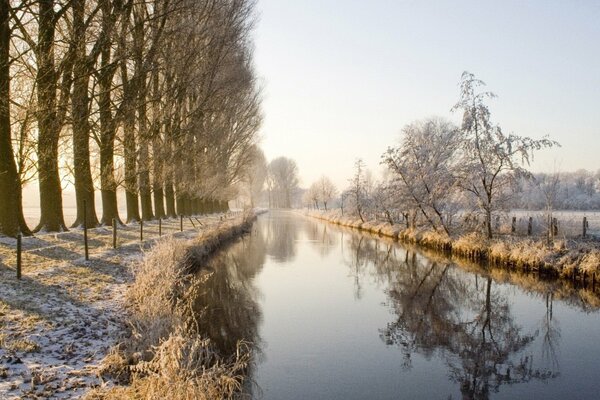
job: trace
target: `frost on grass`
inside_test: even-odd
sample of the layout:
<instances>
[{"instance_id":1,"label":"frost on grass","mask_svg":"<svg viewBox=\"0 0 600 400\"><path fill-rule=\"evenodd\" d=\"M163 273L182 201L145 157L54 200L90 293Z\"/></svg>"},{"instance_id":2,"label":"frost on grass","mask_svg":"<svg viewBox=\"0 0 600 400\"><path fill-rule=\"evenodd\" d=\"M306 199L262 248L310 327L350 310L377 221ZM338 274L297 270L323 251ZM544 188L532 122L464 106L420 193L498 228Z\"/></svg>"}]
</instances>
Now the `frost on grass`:
<instances>
[{"instance_id":1,"label":"frost on grass","mask_svg":"<svg viewBox=\"0 0 600 400\"><path fill-rule=\"evenodd\" d=\"M569 239L555 240L549 245L545 240L502 236L491 239L480 233L474 232L450 236L426 227L422 227L402 229L397 225L381 224L369 221L359 223L351 216L341 217L337 211L323 212L311 211L307 215L345 226L356 228L373 233L391 237L407 243L417 244L423 247L450 252L455 255L478 261L489 261L496 265L517 269L541 271L562 277L571 278L575 275L595 276L600 278L600 242L596 240L575 240Z\"/></svg>"},{"instance_id":2,"label":"frost on grass","mask_svg":"<svg viewBox=\"0 0 600 400\"><path fill-rule=\"evenodd\" d=\"M204 261L225 241L236 236L245 229L246 223L240 220L223 224L188 242L169 240L162 241L152 248L134 268L135 280L127 292L128 318L130 333L119 345L114 347L104 361L100 373L107 383L88 394L89 399L127 398L132 399L205 399L230 398L240 391L250 356L249 346L239 342L236 354L225 357L215 350L210 341L199 334L196 325L197 321L192 311L193 302L210 272L197 274Z\"/></svg>"},{"instance_id":3,"label":"frost on grass","mask_svg":"<svg viewBox=\"0 0 600 400\"><path fill-rule=\"evenodd\" d=\"M115 341L122 330L123 313L122 300L129 272L121 264L120 257L114 255L101 261L75 263L55 261L36 266L36 272L31 272L20 282L15 280L14 271L2 268L0 282L0 374L4 377L0 382L0 394L6 398L69 397L80 395L89 387L99 383L94 375L94 366L100 362L111 343Z\"/></svg>"},{"instance_id":4,"label":"frost on grass","mask_svg":"<svg viewBox=\"0 0 600 400\"><path fill-rule=\"evenodd\" d=\"M128 331L131 318L131 309L126 303L135 299L127 290L135 281L133 265L141 266L142 248L151 246L158 237L158 224L144 224L147 241L140 245L137 227L122 227L119 233L119 250L112 250L111 230L103 228L90 231L90 262L83 259L82 234L80 230L23 239L23 279L19 282L15 276L15 239L0 237L0 399L51 398L66 398L81 397L92 388L106 386L99 373L105 360L114 355L113 347L123 340L123 334ZM198 230L179 232L179 220L163 221L163 234L173 234L177 237L189 239L198 236ZM204 232L222 224L221 215L202 218ZM165 313L162 319L145 322L146 326L168 324L173 317ZM157 260L157 266L167 266L163 260ZM155 278L163 276L168 269L164 268ZM149 303L144 307L152 308L158 301ZM152 280L147 280L146 285L152 285ZM153 343L159 344L158 339L152 339ZM170 342L172 350L176 345ZM140 325L138 329L146 329Z\"/></svg>"}]
</instances>

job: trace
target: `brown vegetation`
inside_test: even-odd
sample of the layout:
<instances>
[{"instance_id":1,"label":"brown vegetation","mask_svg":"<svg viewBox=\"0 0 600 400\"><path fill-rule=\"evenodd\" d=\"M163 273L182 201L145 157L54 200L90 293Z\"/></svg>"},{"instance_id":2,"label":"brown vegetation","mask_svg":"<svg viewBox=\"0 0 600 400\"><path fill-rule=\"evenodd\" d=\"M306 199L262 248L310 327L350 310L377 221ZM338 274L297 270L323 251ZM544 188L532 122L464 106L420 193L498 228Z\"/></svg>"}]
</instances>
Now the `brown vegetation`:
<instances>
[{"instance_id":1,"label":"brown vegetation","mask_svg":"<svg viewBox=\"0 0 600 400\"><path fill-rule=\"evenodd\" d=\"M241 389L245 370L250 360L249 346L240 342L236 354L229 357L219 354L209 340L200 336L195 326L198 322L191 310L191 303L208 275L200 273L205 260L227 241L246 231L253 219L250 215L240 219L228 221L190 241L185 242L168 239L161 241L151 249L134 269L135 281L126 294L131 332L105 359L100 375L107 380L105 386L89 394L87 398L180 399L207 399L230 398Z\"/></svg>"},{"instance_id":2,"label":"brown vegetation","mask_svg":"<svg viewBox=\"0 0 600 400\"><path fill-rule=\"evenodd\" d=\"M479 233L470 233L465 235L453 237L426 228L420 229L412 228L402 229L397 225L369 221L363 222L359 219L348 217L342 217L335 212L324 213L320 212L308 212L309 216L317 218L340 225L354 228L392 238L407 243L414 244L428 248L446 252L453 255L479 262L488 262L496 266L512 269L537 272L540 274L574 280L580 280L585 284L589 284L595 287L597 277L600 272L600 246L597 241L589 240L581 240L555 241L552 245L548 245L545 241L510 237L499 237L490 239Z\"/></svg>"}]
</instances>

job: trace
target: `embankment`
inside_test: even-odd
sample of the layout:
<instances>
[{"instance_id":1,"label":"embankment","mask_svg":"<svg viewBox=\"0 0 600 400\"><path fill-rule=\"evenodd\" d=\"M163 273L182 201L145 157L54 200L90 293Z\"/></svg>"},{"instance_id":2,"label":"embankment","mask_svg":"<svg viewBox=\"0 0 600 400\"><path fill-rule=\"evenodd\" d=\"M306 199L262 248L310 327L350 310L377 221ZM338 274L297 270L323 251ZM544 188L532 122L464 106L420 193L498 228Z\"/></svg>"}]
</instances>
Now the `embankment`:
<instances>
[{"instance_id":1,"label":"embankment","mask_svg":"<svg viewBox=\"0 0 600 400\"><path fill-rule=\"evenodd\" d=\"M398 225L369 221L364 222L355 217L342 216L336 211L325 212L309 211L306 215L332 223L392 238L399 241L416 245L473 261L490 264L494 266L539 273L541 275L567 279L595 288L600 272L600 243L596 240L557 240L551 245L539 240L504 237L488 239L482 235L474 233L453 237L427 229L404 229Z\"/></svg>"},{"instance_id":2,"label":"embankment","mask_svg":"<svg viewBox=\"0 0 600 400\"><path fill-rule=\"evenodd\" d=\"M203 399L230 398L240 391L250 356L249 346L240 342L236 355L222 355L215 350L208 339L200 336L195 328L198 322L191 311L191 304L210 272L203 270L203 266L209 257L226 243L238 237L249 230L257 215L251 214L224 221L216 227L204 231L196 238L187 241L171 239L161 240L148 252L134 268L135 280L126 293L126 301L130 330L118 346L114 346L104 361L100 372L105 384L88 394L86 398L97 399L127 398L132 399Z\"/></svg>"}]
</instances>

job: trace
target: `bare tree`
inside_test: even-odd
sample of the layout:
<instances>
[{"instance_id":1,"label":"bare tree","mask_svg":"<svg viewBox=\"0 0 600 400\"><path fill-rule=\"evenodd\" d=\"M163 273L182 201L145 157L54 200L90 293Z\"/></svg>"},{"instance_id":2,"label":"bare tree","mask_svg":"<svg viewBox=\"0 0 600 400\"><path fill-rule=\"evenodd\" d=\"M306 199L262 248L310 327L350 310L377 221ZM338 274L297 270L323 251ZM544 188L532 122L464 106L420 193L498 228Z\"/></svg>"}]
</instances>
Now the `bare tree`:
<instances>
[{"instance_id":1,"label":"bare tree","mask_svg":"<svg viewBox=\"0 0 600 400\"><path fill-rule=\"evenodd\" d=\"M24 220L22 208L22 199L21 184L13 154L10 117L10 61L9 50L11 33L9 23L11 6L9 0L0 0L0 7L0 234L16 237L19 232L27 235L31 233Z\"/></svg>"},{"instance_id":2,"label":"bare tree","mask_svg":"<svg viewBox=\"0 0 600 400\"><path fill-rule=\"evenodd\" d=\"M451 122L438 118L431 118L426 120L413 123L404 127L403 132L403 138L399 146L395 148L389 148L383 156L383 162L394 174L400 182L396 187L403 187L417 206L427 222L434 230L443 230L446 234L450 233L448 221L444 214L456 186L454 176L458 158L458 152L460 144L460 132Z\"/></svg>"},{"instance_id":3,"label":"bare tree","mask_svg":"<svg viewBox=\"0 0 600 400\"><path fill-rule=\"evenodd\" d=\"M547 236L548 244L554 238L553 219L553 213L560 188L560 174L556 172L552 174L545 174L534 179L536 184L543 196L545 202L545 206L547 226Z\"/></svg>"},{"instance_id":4,"label":"bare tree","mask_svg":"<svg viewBox=\"0 0 600 400\"><path fill-rule=\"evenodd\" d=\"M350 187L347 189L348 197L351 203L351 207L356 214L364 223L365 211L368 201L368 183L367 174L363 160L359 158L355 163L355 172L353 178L350 179Z\"/></svg>"},{"instance_id":5,"label":"bare tree","mask_svg":"<svg viewBox=\"0 0 600 400\"><path fill-rule=\"evenodd\" d=\"M269 163L269 174L272 178L274 183L274 206L280 208L291 208L292 204L292 197L298 186L299 181L298 174L298 169L295 161L285 157L280 157L273 160Z\"/></svg>"},{"instance_id":6,"label":"bare tree","mask_svg":"<svg viewBox=\"0 0 600 400\"><path fill-rule=\"evenodd\" d=\"M72 49L65 49L57 48L60 41L56 34L59 21L70 7L70 1L63 4L54 0L39 0L36 11L28 6L27 12L20 15L13 14L15 23L23 37L27 39L36 56L37 70L35 81L37 93L37 105L38 146L37 150L38 166L38 177L40 192L41 219L34 231L62 231L67 229L64 220L62 208L62 192L58 158L59 137L65 118L72 80ZM21 22L24 14L38 15L37 24L37 37L35 42L26 26ZM57 61L57 55L62 53L63 57Z\"/></svg>"},{"instance_id":7,"label":"bare tree","mask_svg":"<svg viewBox=\"0 0 600 400\"><path fill-rule=\"evenodd\" d=\"M325 210L327 211L327 205L330 201L336 197L337 193L337 189L331 180L327 176L323 176L317 181L318 193L318 198L323 204Z\"/></svg>"},{"instance_id":8,"label":"bare tree","mask_svg":"<svg viewBox=\"0 0 600 400\"><path fill-rule=\"evenodd\" d=\"M263 191L267 174L267 165L265 156L261 149L255 146L252 152L252 164L245 170L243 181L243 185L250 201L250 206L255 207L257 203L257 199Z\"/></svg>"},{"instance_id":9,"label":"bare tree","mask_svg":"<svg viewBox=\"0 0 600 400\"><path fill-rule=\"evenodd\" d=\"M529 164L530 157L534 151L558 145L558 143L547 138L536 140L511 134L505 134L498 125L494 125L491 121L491 114L484 100L496 97L493 93L476 91L485 83L475 78L473 74L464 71L461 78L459 102L452 108L463 113L461 130L463 135L462 146L462 158L456 179L459 185L476 199L479 208L485 218L485 232L488 238L493 237L492 226L492 214L503 205L506 193L511 190L511 185L517 177L530 174L525 167Z\"/></svg>"},{"instance_id":10,"label":"bare tree","mask_svg":"<svg viewBox=\"0 0 600 400\"><path fill-rule=\"evenodd\" d=\"M303 194L303 202L310 207L314 207L317 211L319 209L320 189L318 183L314 182Z\"/></svg>"}]
</instances>

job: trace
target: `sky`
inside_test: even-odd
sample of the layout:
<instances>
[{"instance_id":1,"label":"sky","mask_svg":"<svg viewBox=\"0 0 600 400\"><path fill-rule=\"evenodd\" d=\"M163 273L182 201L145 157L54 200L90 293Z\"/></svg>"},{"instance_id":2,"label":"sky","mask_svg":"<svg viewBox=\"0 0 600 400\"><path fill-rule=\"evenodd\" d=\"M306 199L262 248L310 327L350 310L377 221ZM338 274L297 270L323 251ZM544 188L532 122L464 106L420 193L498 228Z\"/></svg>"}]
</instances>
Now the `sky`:
<instances>
[{"instance_id":1,"label":"sky","mask_svg":"<svg viewBox=\"0 0 600 400\"><path fill-rule=\"evenodd\" d=\"M537 138L547 135L561 144L561 148L535 153L532 171L571 171L582 168L595 171L600 169L600 0L530 1L452 1L258 0L258 21L254 34L256 71L263 91L264 122L261 131L261 145L268 160L284 155L297 161L303 188L323 175L329 176L340 188L347 186L356 159L360 157L377 176L381 154L400 140L402 127L416 120L440 115L458 123L461 116L450 111L459 98L458 84L462 71L470 71L499 97L489 103L493 119L505 132Z\"/></svg>"}]
</instances>

